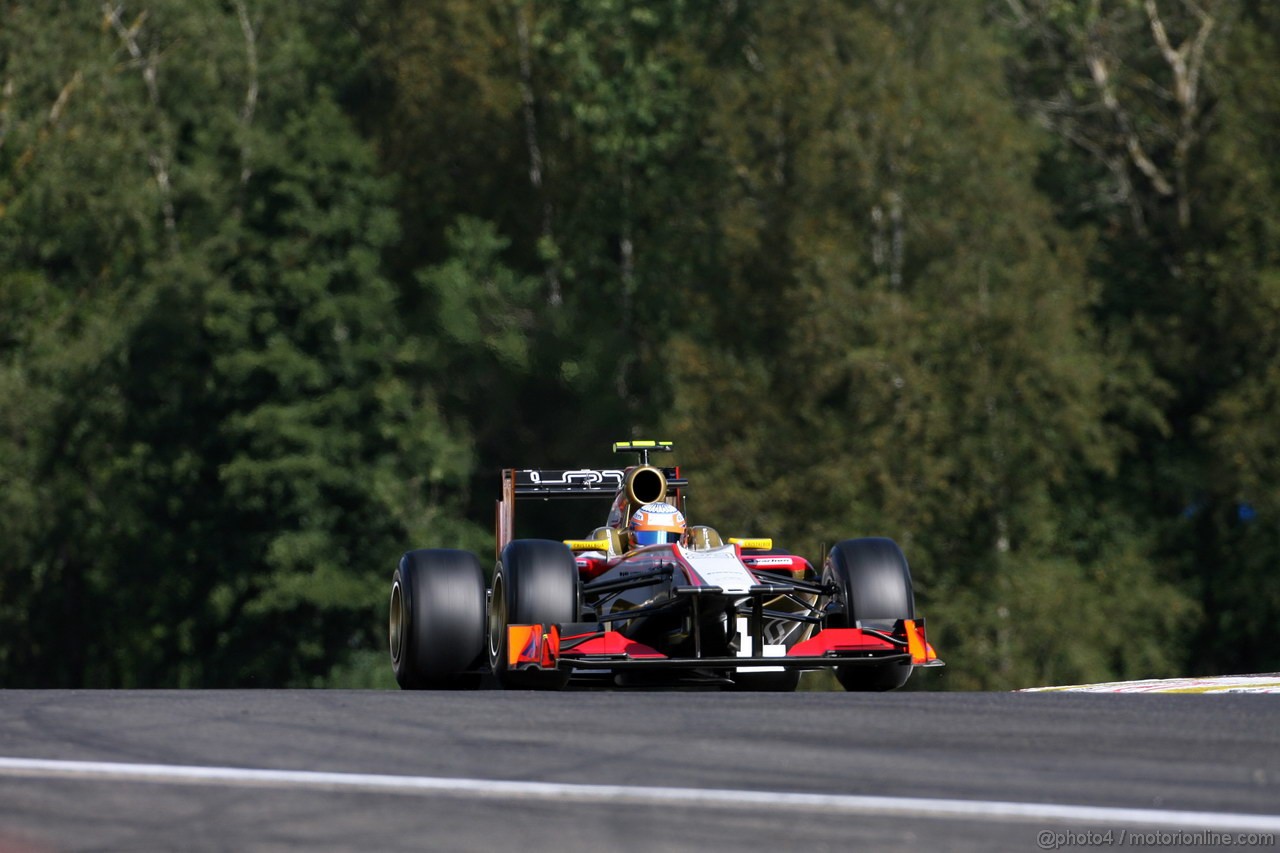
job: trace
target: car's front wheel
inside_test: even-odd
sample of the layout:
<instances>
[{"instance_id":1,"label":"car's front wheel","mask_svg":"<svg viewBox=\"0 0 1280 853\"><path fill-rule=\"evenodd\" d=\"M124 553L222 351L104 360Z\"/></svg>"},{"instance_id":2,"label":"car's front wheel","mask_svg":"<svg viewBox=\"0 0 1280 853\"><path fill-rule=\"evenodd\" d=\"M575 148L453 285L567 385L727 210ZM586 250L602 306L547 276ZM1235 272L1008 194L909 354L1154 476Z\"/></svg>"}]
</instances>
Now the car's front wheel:
<instances>
[{"instance_id":1,"label":"car's front wheel","mask_svg":"<svg viewBox=\"0 0 1280 853\"><path fill-rule=\"evenodd\" d=\"M569 673L556 670L515 670L508 667L507 626L535 624L548 625L578 621L580 594L576 562L570 549L560 542L549 540L515 540L504 548L494 573L489 609L488 653L491 670L504 688L554 690L561 689L568 683Z\"/></svg>"},{"instance_id":2,"label":"car's front wheel","mask_svg":"<svg viewBox=\"0 0 1280 853\"><path fill-rule=\"evenodd\" d=\"M828 619L831 627L853 627L859 622L868 627L890 629L898 619L914 619L914 598L908 563L899 546L888 538L864 538L841 541L830 551L824 569L824 582L836 585L839 610ZM847 691L885 691L901 687L912 674L910 661L840 666L835 669L836 679Z\"/></svg>"}]
</instances>

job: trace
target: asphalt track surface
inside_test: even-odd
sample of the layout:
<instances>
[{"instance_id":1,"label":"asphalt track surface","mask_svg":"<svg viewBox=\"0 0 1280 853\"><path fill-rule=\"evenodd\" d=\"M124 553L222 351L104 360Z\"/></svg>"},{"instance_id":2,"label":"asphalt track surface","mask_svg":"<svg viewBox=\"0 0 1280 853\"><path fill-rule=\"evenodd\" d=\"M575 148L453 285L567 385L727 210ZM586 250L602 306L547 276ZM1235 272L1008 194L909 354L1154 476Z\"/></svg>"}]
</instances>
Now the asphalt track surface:
<instances>
[{"instance_id":1,"label":"asphalt track surface","mask_svg":"<svg viewBox=\"0 0 1280 853\"><path fill-rule=\"evenodd\" d=\"M1002 850L1075 849L1110 832L1112 841L1084 849L1128 848L1161 849L1218 849L1229 834L1238 849L1275 849L1280 835L1280 699L1263 695L946 694L729 694L714 692L425 693L266 691L0 691L0 851L101 850ZM1271 844L1258 844L1248 833L1271 834Z\"/></svg>"}]
</instances>

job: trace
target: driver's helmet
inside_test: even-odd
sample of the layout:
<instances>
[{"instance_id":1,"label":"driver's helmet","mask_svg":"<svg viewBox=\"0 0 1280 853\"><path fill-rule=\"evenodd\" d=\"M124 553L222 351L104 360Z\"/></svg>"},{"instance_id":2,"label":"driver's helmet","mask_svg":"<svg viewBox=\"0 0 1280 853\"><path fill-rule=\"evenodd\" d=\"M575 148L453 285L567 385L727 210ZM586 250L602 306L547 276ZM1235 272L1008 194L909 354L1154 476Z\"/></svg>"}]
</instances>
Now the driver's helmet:
<instances>
[{"instance_id":1,"label":"driver's helmet","mask_svg":"<svg viewBox=\"0 0 1280 853\"><path fill-rule=\"evenodd\" d=\"M685 517L675 506L662 502L657 502L644 505L633 513L628 526L628 537L632 547L683 542L687 527Z\"/></svg>"}]
</instances>

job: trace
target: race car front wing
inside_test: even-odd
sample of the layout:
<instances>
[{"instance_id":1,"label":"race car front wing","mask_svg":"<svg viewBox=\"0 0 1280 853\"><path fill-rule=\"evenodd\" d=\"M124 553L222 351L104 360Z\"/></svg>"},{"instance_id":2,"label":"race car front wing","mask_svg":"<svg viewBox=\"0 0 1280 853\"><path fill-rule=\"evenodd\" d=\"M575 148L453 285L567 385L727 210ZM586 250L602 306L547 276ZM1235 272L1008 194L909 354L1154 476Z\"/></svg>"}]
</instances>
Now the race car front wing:
<instances>
[{"instance_id":1,"label":"race car front wing","mask_svg":"<svg viewBox=\"0 0 1280 853\"><path fill-rule=\"evenodd\" d=\"M630 639L600 623L508 625L508 666L513 669L615 670L706 669L809 669L836 666L906 663L923 667L944 666L925 636L924 619L896 620L891 629L885 630L870 627L826 628L811 638L795 644L782 655L768 654L767 646L765 655L744 654L730 657L671 657L653 648Z\"/></svg>"}]
</instances>

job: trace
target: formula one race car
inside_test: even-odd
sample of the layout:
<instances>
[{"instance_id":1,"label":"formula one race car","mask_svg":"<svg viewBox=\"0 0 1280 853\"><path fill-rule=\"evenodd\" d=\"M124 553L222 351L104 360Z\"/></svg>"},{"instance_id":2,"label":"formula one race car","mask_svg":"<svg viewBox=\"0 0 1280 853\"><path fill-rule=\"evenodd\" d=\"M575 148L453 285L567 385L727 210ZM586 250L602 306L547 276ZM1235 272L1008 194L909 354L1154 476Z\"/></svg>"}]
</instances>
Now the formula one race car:
<instances>
[{"instance_id":1,"label":"formula one race car","mask_svg":"<svg viewBox=\"0 0 1280 853\"><path fill-rule=\"evenodd\" d=\"M405 689L469 688L493 681L506 688L560 689L571 683L625 686L701 684L748 690L795 690L802 671L831 667L846 691L888 690L903 686L915 666L943 666L925 637L924 620L916 618L909 566L898 545L886 538L842 540L826 553L820 576L806 559L774 548L770 539L728 538L707 526L686 526L683 513L688 485L677 469L649 465L649 453L672 451L671 442L616 442L613 450L639 453L639 464L622 470L504 470L496 517L496 566L488 589L479 559L469 551L424 548L404 554L393 576L390 605L390 652L397 682ZM581 540L513 539L515 505L519 499L614 498L606 523Z\"/></svg>"}]
</instances>

